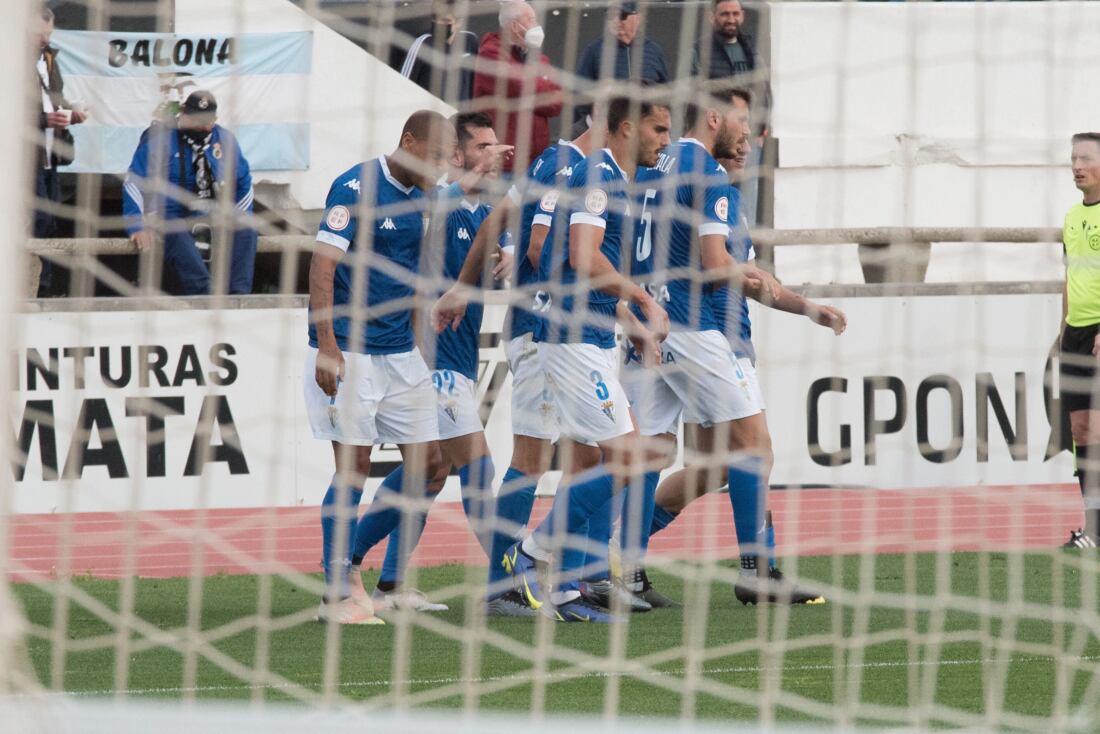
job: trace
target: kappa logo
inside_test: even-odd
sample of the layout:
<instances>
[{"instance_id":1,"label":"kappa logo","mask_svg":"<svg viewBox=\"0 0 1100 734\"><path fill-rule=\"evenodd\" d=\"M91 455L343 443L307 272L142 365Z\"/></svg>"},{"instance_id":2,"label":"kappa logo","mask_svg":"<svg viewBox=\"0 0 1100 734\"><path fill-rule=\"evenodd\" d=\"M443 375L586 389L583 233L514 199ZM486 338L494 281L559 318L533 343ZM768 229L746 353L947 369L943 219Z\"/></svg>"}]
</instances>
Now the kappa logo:
<instances>
[{"instance_id":1,"label":"kappa logo","mask_svg":"<svg viewBox=\"0 0 1100 734\"><path fill-rule=\"evenodd\" d=\"M565 166L558 171L556 175L567 178L573 175L573 166Z\"/></svg>"},{"instance_id":2,"label":"kappa logo","mask_svg":"<svg viewBox=\"0 0 1100 734\"><path fill-rule=\"evenodd\" d=\"M397 228L392 218L387 217L380 226L381 230L395 231Z\"/></svg>"},{"instance_id":3,"label":"kappa logo","mask_svg":"<svg viewBox=\"0 0 1100 734\"><path fill-rule=\"evenodd\" d=\"M469 234L466 228L463 227L458 230L457 239L469 241L471 239Z\"/></svg>"},{"instance_id":4,"label":"kappa logo","mask_svg":"<svg viewBox=\"0 0 1100 734\"><path fill-rule=\"evenodd\" d=\"M602 168L614 173L614 168L606 162L600 162L596 168Z\"/></svg>"},{"instance_id":5,"label":"kappa logo","mask_svg":"<svg viewBox=\"0 0 1100 734\"><path fill-rule=\"evenodd\" d=\"M359 179L352 179L344 184L347 188L351 189L357 193L361 193L361 185Z\"/></svg>"},{"instance_id":6,"label":"kappa logo","mask_svg":"<svg viewBox=\"0 0 1100 734\"><path fill-rule=\"evenodd\" d=\"M614 401L608 401L602 402L601 406L601 410L610 421L614 423L615 419L614 414Z\"/></svg>"}]
</instances>

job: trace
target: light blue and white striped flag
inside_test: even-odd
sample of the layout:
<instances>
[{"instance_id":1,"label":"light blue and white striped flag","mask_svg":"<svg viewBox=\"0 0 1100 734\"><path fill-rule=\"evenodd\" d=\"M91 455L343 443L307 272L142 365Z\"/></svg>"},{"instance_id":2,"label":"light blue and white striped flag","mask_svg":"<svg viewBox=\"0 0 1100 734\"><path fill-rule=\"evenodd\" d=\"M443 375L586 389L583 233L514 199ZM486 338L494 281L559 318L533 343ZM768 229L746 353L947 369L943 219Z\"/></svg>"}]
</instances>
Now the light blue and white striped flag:
<instances>
[{"instance_id":1,"label":"light blue and white striped flag","mask_svg":"<svg viewBox=\"0 0 1100 734\"><path fill-rule=\"evenodd\" d=\"M50 42L60 50L58 61L65 83L65 97L71 102L84 102L90 115L86 123L72 127L77 155L69 171L116 173L126 171L142 131L151 124L156 108L166 101L181 100L194 89L206 89L214 94L218 102L218 122L236 135L252 170L302 170L309 167L308 91L312 62L312 32L299 32L201 36L147 33L108 33L58 30Z\"/></svg>"}]
</instances>

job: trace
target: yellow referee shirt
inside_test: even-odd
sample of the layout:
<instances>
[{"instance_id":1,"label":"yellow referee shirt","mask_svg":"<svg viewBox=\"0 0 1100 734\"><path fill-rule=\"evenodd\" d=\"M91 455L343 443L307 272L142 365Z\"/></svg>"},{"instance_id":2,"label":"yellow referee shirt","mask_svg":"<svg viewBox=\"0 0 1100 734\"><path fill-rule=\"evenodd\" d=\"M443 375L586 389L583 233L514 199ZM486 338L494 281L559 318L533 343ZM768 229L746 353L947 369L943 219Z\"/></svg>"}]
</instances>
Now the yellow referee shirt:
<instances>
[{"instance_id":1,"label":"yellow referee shirt","mask_svg":"<svg viewBox=\"0 0 1100 734\"><path fill-rule=\"evenodd\" d=\"M1081 203L1071 208L1065 217L1063 229L1063 242L1065 249L1068 304L1066 323L1071 326L1080 327L1100 323L1100 203L1088 205Z\"/></svg>"}]
</instances>

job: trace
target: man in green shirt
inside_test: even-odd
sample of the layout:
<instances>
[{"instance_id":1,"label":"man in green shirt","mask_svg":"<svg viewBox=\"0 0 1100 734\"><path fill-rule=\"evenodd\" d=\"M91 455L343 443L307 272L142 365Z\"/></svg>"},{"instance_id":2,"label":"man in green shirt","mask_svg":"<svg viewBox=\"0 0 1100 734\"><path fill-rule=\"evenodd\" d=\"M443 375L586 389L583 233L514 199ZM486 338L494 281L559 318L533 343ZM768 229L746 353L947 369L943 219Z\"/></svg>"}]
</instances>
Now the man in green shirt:
<instances>
[{"instance_id":1,"label":"man in green shirt","mask_svg":"<svg viewBox=\"0 0 1100 734\"><path fill-rule=\"evenodd\" d=\"M1097 361L1100 357L1100 133L1090 132L1073 135L1071 161L1075 184L1083 195L1083 201L1070 208L1064 220L1063 234L1066 268L1061 335L1060 377L1062 401L1068 411L1075 448L1078 478L1084 500L1086 527L1073 531L1065 547L1096 547L1100 530L1100 405L1093 406L1093 397L1096 390Z\"/></svg>"}]
</instances>

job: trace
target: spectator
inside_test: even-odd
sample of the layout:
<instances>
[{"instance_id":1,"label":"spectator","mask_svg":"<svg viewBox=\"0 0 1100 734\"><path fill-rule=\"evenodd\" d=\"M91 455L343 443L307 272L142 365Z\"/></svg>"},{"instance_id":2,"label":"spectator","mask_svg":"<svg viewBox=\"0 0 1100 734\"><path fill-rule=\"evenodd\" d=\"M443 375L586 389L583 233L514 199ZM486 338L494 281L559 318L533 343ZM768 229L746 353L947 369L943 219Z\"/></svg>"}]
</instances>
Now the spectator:
<instances>
[{"instance_id":1,"label":"spectator","mask_svg":"<svg viewBox=\"0 0 1100 734\"><path fill-rule=\"evenodd\" d=\"M506 171L525 170L530 161L550 145L549 120L559 115L562 108L561 86L553 79L555 73L547 56L539 52L544 39L544 31L538 23L534 10L526 1L508 0L502 4L499 16L501 31L486 33L480 44L474 83L474 98L495 98L493 103L480 106L494 121L497 131L501 128L500 113L507 113L503 142L515 146L517 155L505 163ZM525 140L517 140L521 132L528 132Z\"/></svg>"},{"instance_id":2,"label":"spectator","mask_svg":"<svg viewBox=\"0 0 1100 734\"><path fill-rule=\"evenodd\" d=\"M156 122L143 132L124 182L123 212L128 233L139 250L147 250L155 244L158 234L163 236L165 270L175 278L178 292L184 295L210 294L210 272L203 255L209 253L212 220L217 198L229 175L233 175L235 216L251 214L253 207L253 190L249 167L234 136L216 123L217 102L211 93L199 90L191 93L183 103L174 127ZM230 294L246 294L252 291L257 234L251 228L234 225L228 288Z\"/></svg>"},{"instance_id":3,"label":"spectator","mask_svg":"<svg viewBox=\"0 0 1100 734\"><path fill-rule=\"evenodd\" d=\"M745 15L741 0L715 0L713 12L713 33L709 36L710 44L704 45L705 39L697 40L693 50L692 75L712 80L727 80L732 84L750 90L753 99L761 103L753 107L755 118L753 126L757 139L740 187L743 210L751 227L756 224L760 166L764 140L769 133L768 121L771 104L771 91L766 68L756 50L752 37L742 31Z\"/></svg>"},{"instance_id":4,"label":"spectator","mask_svg":"<svg viewBox=\"0 0 1100 734\"><path fill-rule=\"evenodd\" d=\"M453 105L469 100L473 93L473 66L478 50L478 40L476 34L463 29L465 18L456 14L456 0L433 0L431 12L431 28L413 41L399 72L429 92Z\"/></svg>"},{"instance_id":5,"label":"spectator","mask_svg":"<svg viewBox=\"0 0 1100 734\"><path fill-rule=\"evenodd\" d=\"M576 72L577 76L594 82L600 79L604 56L604 39L613 36L617 41L610 61L613 78L618 80L637 79L650 83L665 83L670 77L662 48L657 42L645 38L640 45L641 53L640 62L631 52L636 49L635 42L641 21L637 2L622 2L609 7L607 21L607 35L590 43L581 53ZM575 112L575 122L582 121L591 111L591 105L577 105Z\"/></svg>"},{"instance_id":6,"label":"spectator","mask_svg":"<svg viewBox=\"0 0 1100 734\"><path fill-rule=\"evenodd\" d=\"M35 172L35 202L49 202L44 209L36 207L34 219L33 232L35 238L49 238L56 235L56 221L50 205L60 204L61 196L57 167L72 162L73 151L71 134L67 127L82 122L87 118L82 110L77 110L65 99L63 91L64 83L57 61L58 50L49 43L54 27L54 13L47 6L42 6L37 19L38 23L39 56L36 62L36 86L41 90L41 109L39 117L39 128L42 134L38 141ZM37 297L49 296L53 268L48 260L42 259Z\"/></svg>"}]
</instances>

